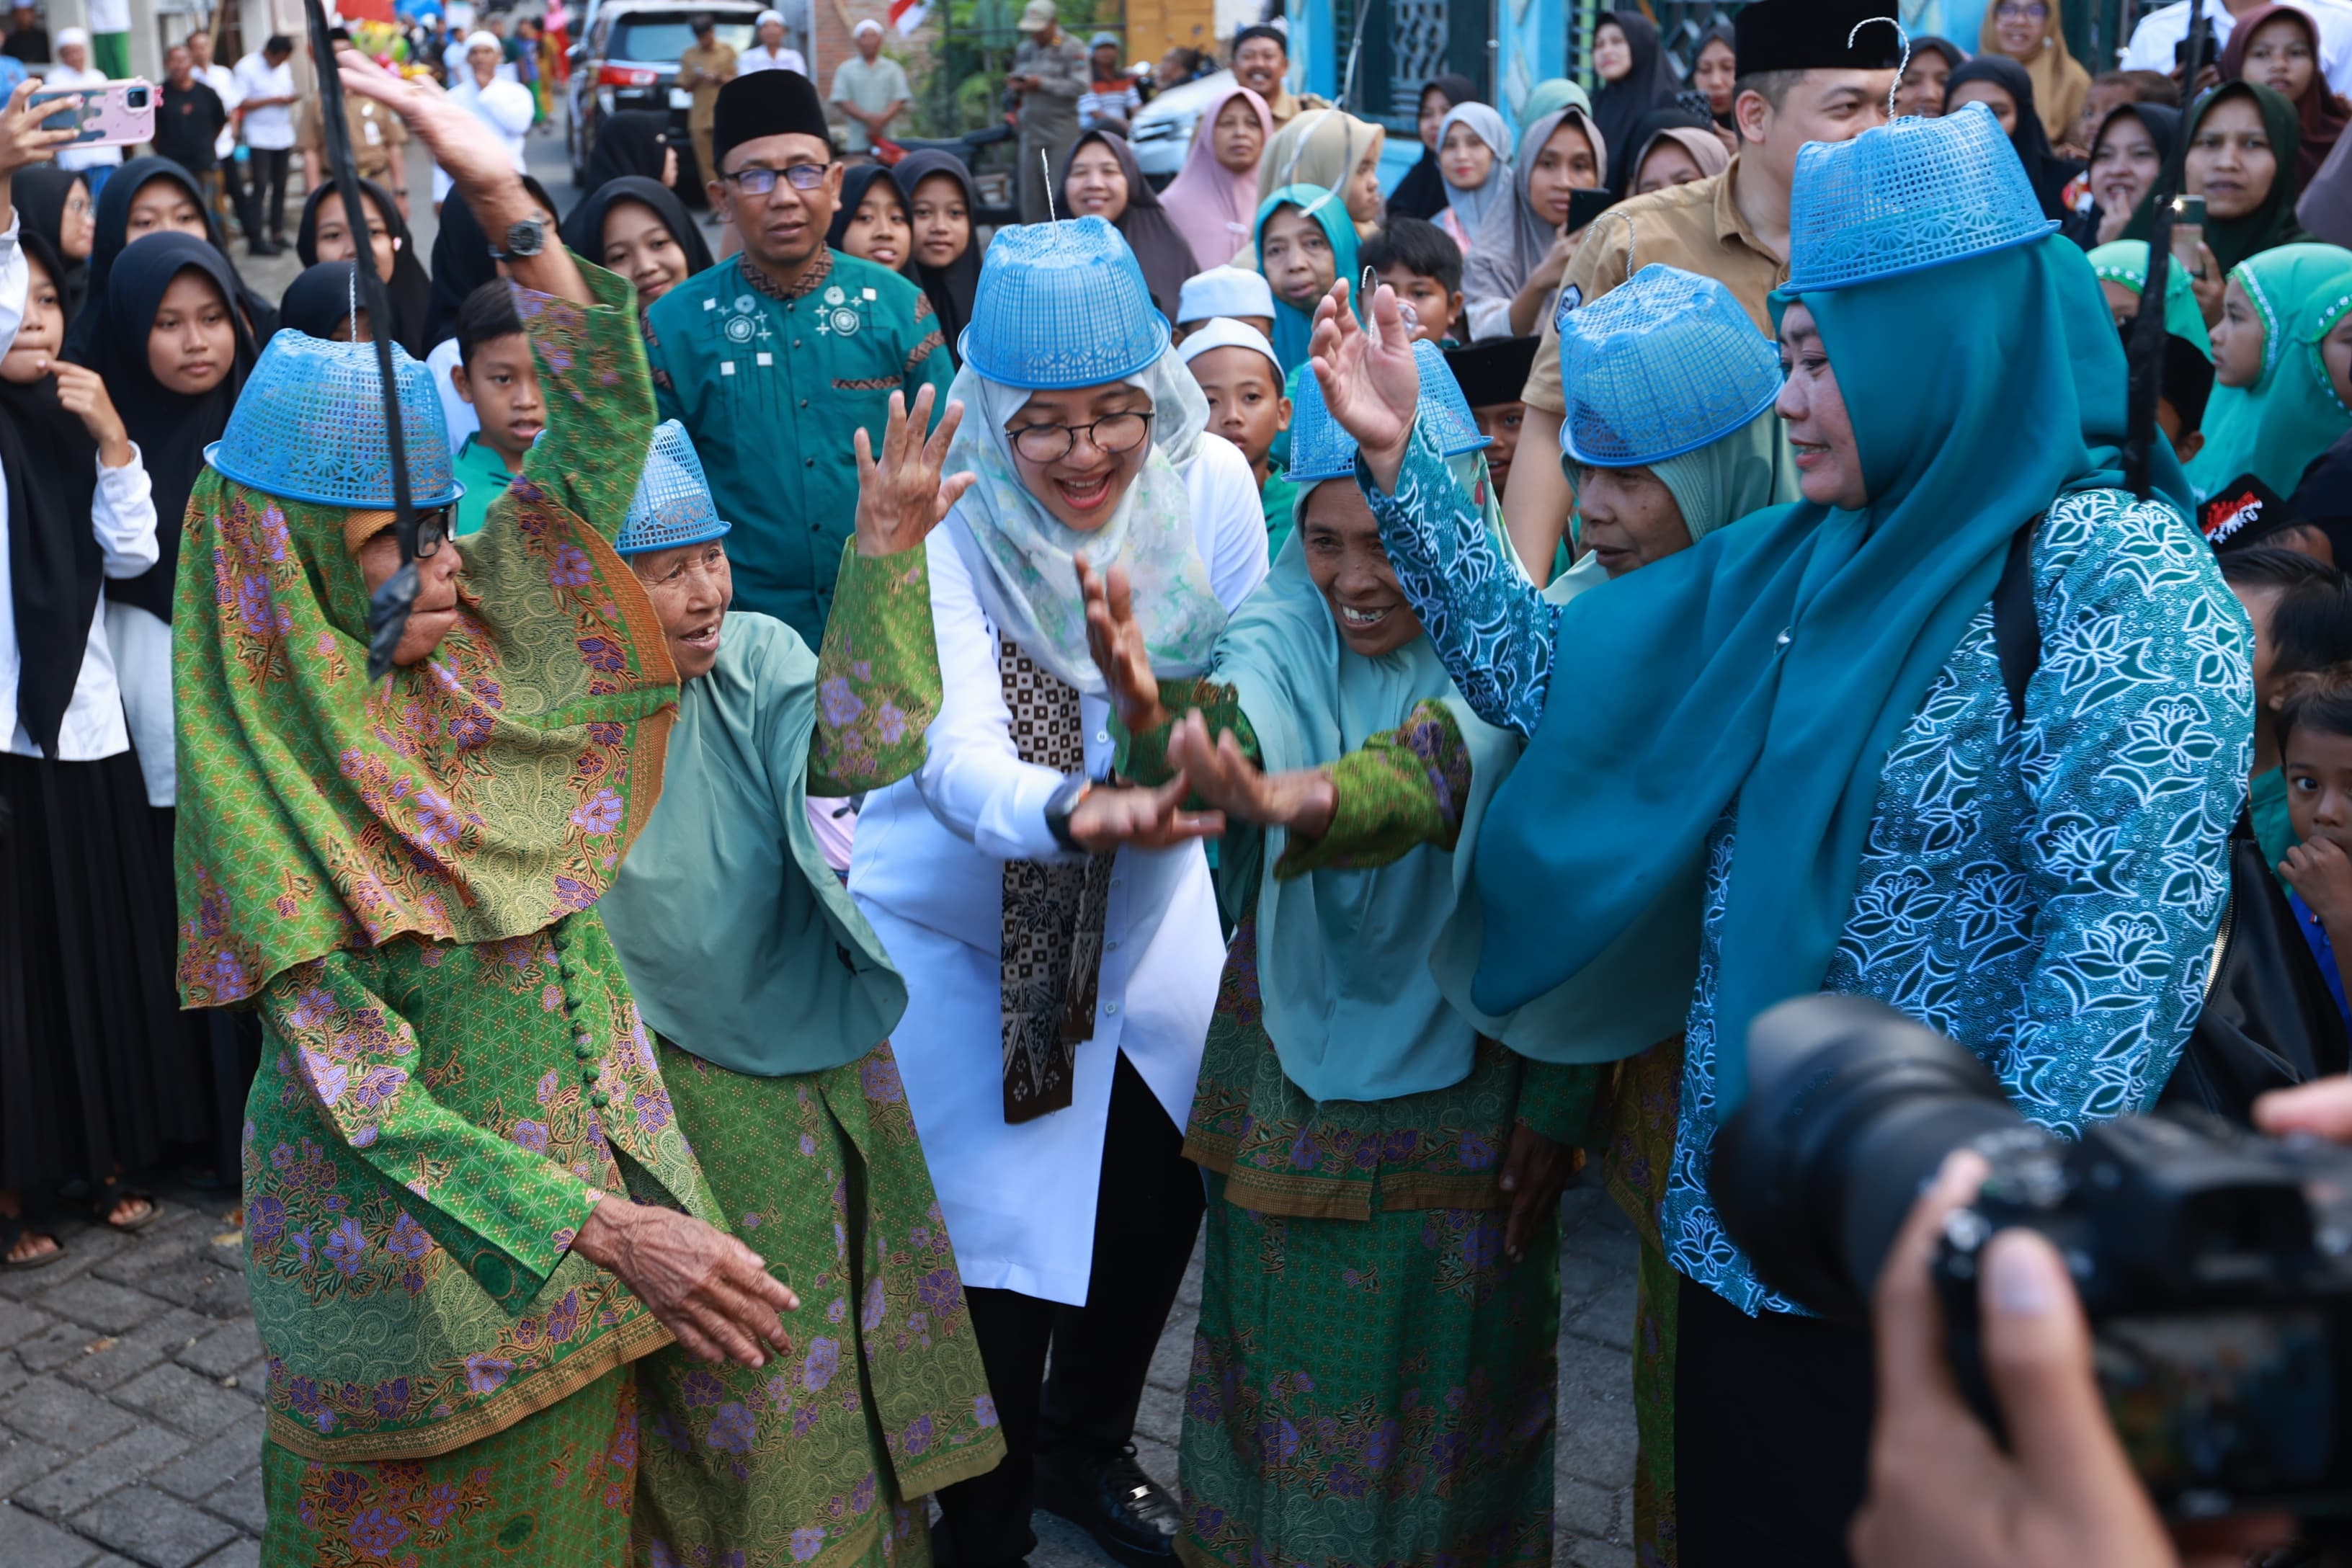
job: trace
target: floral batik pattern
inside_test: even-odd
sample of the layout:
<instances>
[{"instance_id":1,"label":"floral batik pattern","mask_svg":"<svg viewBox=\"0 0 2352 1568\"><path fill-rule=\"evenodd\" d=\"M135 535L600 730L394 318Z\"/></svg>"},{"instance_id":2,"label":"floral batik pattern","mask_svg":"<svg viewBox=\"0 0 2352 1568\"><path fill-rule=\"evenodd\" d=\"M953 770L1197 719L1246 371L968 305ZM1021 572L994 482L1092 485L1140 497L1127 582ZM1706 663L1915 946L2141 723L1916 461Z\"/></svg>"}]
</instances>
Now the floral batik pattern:
<instances>
[{"instance_id":1,"label":"floral batik pattern","mask_svg":"<svg viewBox=\"0 0 2352 1568\"><path fill-rule=\"evenodd\" d=\"M917 548L887 557L861 557L853 540L845 544L820 652L817 692L820 723L812 747L809 792L824 798L874 791L913 773L924 761L924 735L942 701L942 683L932 622L927 550Z\"/></svg>"},{"instance_id":2,"label":"floral batik pattern","mask_svg":"<svg viewBox=\"0 0 2352 1568\"><path fill-rule=\"evenodd\" d=\"M272 1442L263 1445L263 1483L267 1517L260 1553L263 1568L487 1568L519 1563L562 1564L564 1568L625 1568L630 1562L630 1531L640 1447L636 1392L626 1372L614 1370L553 1406L449 1455L426 1459L326 1461L306 1458Z\"/></svg>"},{"instance_id":3,"label":"floral batik pattern","mask_svg":"<svg viewBox=\"0 0 2352 1568\"><path fill-rule=\"evenodd\" d=\"M954 1258L887 1042L855 1062L819 1072L766 1079L727 1072L663 1041L657 1047L677 1108L730 1226L802 1300L783 1319L790 1347L760 1369L698 1363L673 1346L637 1363L648 1436L636 1530L645 1558L656 1564L725 1564L744 1568L885 1563L916 1568L929 1562L922 1494L994 1468L1004 1453Z\"/></svg>"}]
</instances>

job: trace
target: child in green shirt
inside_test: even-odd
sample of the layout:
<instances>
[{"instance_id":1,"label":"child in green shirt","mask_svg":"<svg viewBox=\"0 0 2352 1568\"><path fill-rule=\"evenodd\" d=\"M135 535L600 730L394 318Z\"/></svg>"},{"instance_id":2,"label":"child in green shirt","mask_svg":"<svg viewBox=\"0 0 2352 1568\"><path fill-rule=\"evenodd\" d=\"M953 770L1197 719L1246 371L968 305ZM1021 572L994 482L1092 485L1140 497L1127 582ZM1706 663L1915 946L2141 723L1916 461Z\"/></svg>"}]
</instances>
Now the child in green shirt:
<instances>
[{"instance_id":1,"label":"child in green shirt","mask_svg":"<svg viewBox=\"0 0 2352 1568\"><path fill-rule=\"evenodd\" d=\"M1233 318L1217 318L1195 326L1178 351L1210 404L1209 434L1231 441L1249 462L1261 488L1261 499L1269 531L1270 553L1278 554L1291 526L1295 489L1274 459L1274 447L1291 424L1292 403L1272 346L1263 332Z\"/></svg>"},{"instance_id":2,"label":"child in green shirt","mask_svg":"<svg viewBox=\"0 0 2352 1568\"><path fill-rule=\"evenodd\" d=\"M500 278L476 289L461 304L457 324L461 363L451 370L452 386L476 410L479 426L454 455L456 476L465 490L455 510L457 535L472 536L483 527L489 509L523 468L526 457L546 423L546 412L530 348L507 281Z\"/></svg>"}]
</instances>

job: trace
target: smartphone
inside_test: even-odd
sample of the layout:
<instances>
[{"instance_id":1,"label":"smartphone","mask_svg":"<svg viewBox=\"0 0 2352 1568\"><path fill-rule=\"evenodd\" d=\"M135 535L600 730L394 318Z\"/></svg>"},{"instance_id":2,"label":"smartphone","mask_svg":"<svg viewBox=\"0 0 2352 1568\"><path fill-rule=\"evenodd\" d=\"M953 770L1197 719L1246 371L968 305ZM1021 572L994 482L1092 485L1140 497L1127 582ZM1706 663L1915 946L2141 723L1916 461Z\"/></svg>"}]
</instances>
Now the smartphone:
<instances>
[{"instance_id":1,"label":"smartphone","mask_svg":"<svg viewBox=\"0 0 2352 1568\"><path fill-rule=\"evenodd\" d=\"M2181 195L2172 200L2171 250L2176 262L2194 278L2201 265L2199 256L2206 218L2206 199L2201 195Z\"/></svg>"},{"instance_id":2,"label":"smartphone","mask_svg":"<svg viewBox=\"0 0 2352 1568\"><path fill-rule=\"evenodd\" d=\"M78 108L60 110L45 117L41 122L46 131L77 131L73 146L123 146L152 141L154 130L155 91L152 83L141 79L110 82L104 88L85 90L70 89L35 92L27 101L34 107L78 96L81 100Z\"/></svg>"},{"instance_id":3,"label":"smartphone","mask_svg":"<svg viewBox=\"0 0 2352 1568\"><path fill-rule=\"evenodd\" d=\"M1607 188L1577 189L1571 192L1566 231L1572 234L1583 229L1615 204Z\"/></svg>"}]
</instances>

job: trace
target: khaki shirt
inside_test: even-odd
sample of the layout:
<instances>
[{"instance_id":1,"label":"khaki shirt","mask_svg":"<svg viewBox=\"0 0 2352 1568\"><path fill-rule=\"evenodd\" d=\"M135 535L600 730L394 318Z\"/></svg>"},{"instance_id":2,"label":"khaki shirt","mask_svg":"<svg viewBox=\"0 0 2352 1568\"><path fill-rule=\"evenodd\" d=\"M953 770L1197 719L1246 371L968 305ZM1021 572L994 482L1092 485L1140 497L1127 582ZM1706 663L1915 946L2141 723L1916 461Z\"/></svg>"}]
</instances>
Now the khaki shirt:
<instances>
[{"instance_id":1,"label":"khaki shirt","mask_svg":"<svg viewBox=\"0 0 2352 1568\"><path fill-rule=\"evenodd\" d=\"M395 190L405 187L405 175L387 182L383 177L393 170L400 150L409 138L401 118L381 104L354 95L346 95L345 109L349 139L357 171L362 178L390 184ZM326 154L322 110L316 96L305 99L298 126L297 146L304 152Z\"/></svg>"},{"instance_id":2,"label":"khaki shirt","mask_svg":"<svg viewBox=\"0 0 2352 1568\"><path fill-rule=\"evenodd\" d=\"M1578 304L1588 304L1626 280L1627 226L1618 216L1632 218L1634 268L1660 262L1717 279L1731 291L1766 336L1774 332L1768 295L1788 278L1788 267L1759 240L1738 209L1732 192L1739 161L1736 155L1725 174L1631 198L1591 225L1566 270L1562 294L1575 289ZM1567 411L1560 384L1556 306L1541 323L1542 339L1522 397L1526 403L1560 416Z\"/></svg>"},{"instance_id":3,"label":"khaki shirt","mask_svg":"<svg viewBox=\"0 0 2352 1568\"><path fill-rule=\"evenodd\" d=\"M1274 129L1278 131L1304 110L1332 108L1329 100L1315 94L1294 94L1283 87L1267 104L1269 114Z\"/></svg>"},{"instance_id":4,"label":"khaki shirt","mask_svg":"<svg viewBox=\"0 0 2352 1568\"><path fill-rule=\"evenodd\" d=\"M709 130L715 117L715 101L720 87L737 73L738 55L732 46L715 39L709 46L693 46L680 55L680 84L691 87L692 101L689 110L689 129L694 131Z\"/></svg>"}]
</instances>

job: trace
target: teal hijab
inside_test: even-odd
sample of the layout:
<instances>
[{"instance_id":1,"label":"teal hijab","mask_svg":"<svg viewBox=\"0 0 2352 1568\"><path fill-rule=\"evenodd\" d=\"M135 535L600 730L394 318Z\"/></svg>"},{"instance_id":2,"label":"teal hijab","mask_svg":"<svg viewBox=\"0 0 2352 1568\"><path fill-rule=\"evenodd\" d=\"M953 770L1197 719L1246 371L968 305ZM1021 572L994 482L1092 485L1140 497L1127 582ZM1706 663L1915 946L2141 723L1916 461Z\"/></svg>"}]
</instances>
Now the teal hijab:
<instances>
[{"instance_id":1,"label":"teal hijab","mask_svg":"<svg viewBox=\"0 0 2352 1568\"><path fill-rule=\"evenodd\" d=\"M1573 106L1590 116L1592 107L1589 94L1580 84L1566 79L1546 79L1532 87L1517 110L1517 129L1522 141L1536 121Z\"/></svg>"},{"instance_id":2,"label":"teal hijab","mask_svg":"<svg viewBox=\"0 0 2352 1568\"><path fill-rule=\"evenodd\" d=\"M2352 427L2352 411L2336 395L2318 345L2352 303L2352 252L2330 245L2301 243L2268 249L2242 262L2229 274L2252 303L2264 334L2261 374L2252 387L2215 386L2202 424L2206 443L2188 470L2200 496L2211 494L2242 473L2252 473L2282 496L2294 493L2307 465Z\"/></svg>"},{"instance_id":3,"label":"teal hijab","mask_svg":"<svg viewBox=\"0 0 2352 1568\"><path fill-rule=\"evenodd\" d=\"M2209 363L2213 357L2210 334L2185 268L2176 265L2168 268L2164 322L2167 333L2196 346ZM2087 253L2096 277L2103 282L2113 280L2144 296L2149 264L2148 243L2143 239L2122 239L2097 247Z\"/></svg>"},{"instance_id":4,"label":"teal hijab","mask_svg":"<svg viewBox=\"0 0 2352 1568\"><path fill-rule=\"evenodd\" d=\"M665 1038L720 1068L751 1076L778 1077L835 1068L862 1057L889 1034L907 1006L907 986L823 857L806 814L806 773L815 716L816 658L785 624L740 609L727 615L715 668L682 689L658 805L599 907L643 1016Z\"/></svg>"},{"instance_id":5,"label":"teal hijab","mask_svg":"<svg viewBox=\"0 0 2352 1568\"><path fill-rule=\"evenodd\" d=\"M1263 273L1264 233L1267 221L1284 204L1297 206L1322 228L1331 247L1335 261L1335 278L1351 280L1351 298L1360 291L1357 234L1341 198L1331 191L1314 185L1291 184L1276 189L1259 207L1252 235L1254 250ZM1286 376L1307 360L1314 308L1302 310L1286 301L1276 293L1274 301L1274 344L1281 369Z\"/></svg>"},{"instance_id":6,"label":"teal hijab","mask_svg":"<svg viewBox=\"0 0 2352 1568\"><path fill-rule=\"evenodd\" d=\"M2127 378L2119 338L2084 252L2055 237L1804 299L1826 342L1853 424L1871 502L1855 511L1802 501L1757 514L1566 605L1557 630L1555 668L1609 672L1553 704L1488 812L1475 853L1475 888L1487 931L1472 996L1486 1011L1507 1010L1603 963L1660 900L1683 897L1717 820L1736 803L1739 832L1728 876L1713 986L1725 1109L1745 1097L1747 1026L1771 1004L1819 989L1846 922L1886 754L1992 590L2014 532L2064 492L2119 485ZM2157 455L2157 490L2187 513L2187 487L2167 447ZM1605 1060L1601 1047L1571 1037L1546 1059Z\"/></svg>"}]
</instances>

